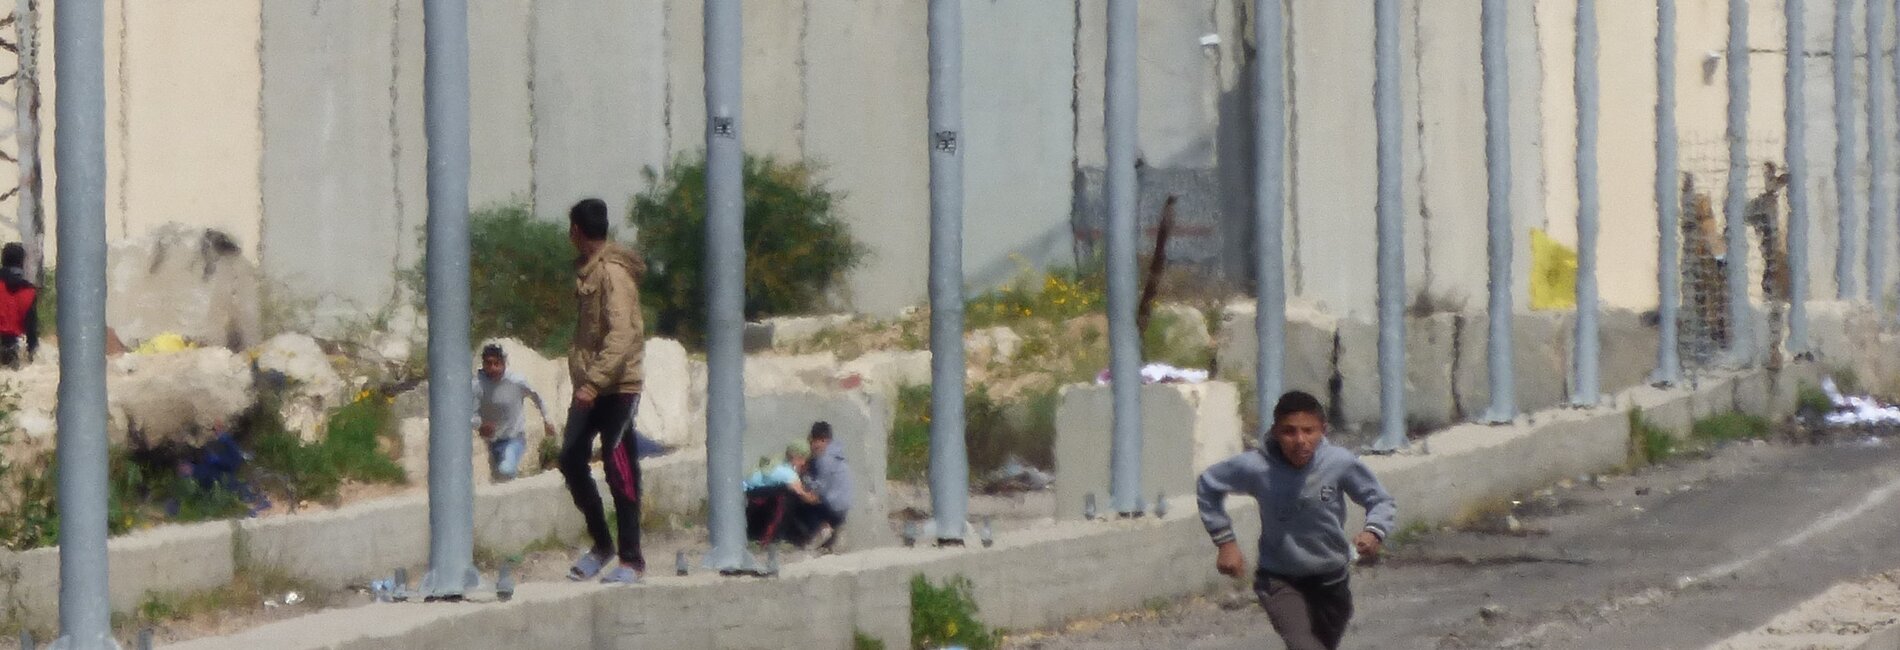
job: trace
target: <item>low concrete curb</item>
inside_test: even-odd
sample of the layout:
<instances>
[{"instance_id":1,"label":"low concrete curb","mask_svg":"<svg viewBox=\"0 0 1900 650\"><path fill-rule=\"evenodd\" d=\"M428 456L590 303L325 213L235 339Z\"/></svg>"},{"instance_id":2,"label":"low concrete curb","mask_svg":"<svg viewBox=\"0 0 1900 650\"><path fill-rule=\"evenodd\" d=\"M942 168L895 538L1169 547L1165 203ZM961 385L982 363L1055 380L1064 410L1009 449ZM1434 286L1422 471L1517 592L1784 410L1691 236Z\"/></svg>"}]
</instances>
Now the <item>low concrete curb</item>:
<instances>
[{"instance_id":1,"label":"low concrete curb","mask_svg":"<svg viewBox=\"0 0 1900 650\"><path fill-rule=\"evenodd\" d=\"M187 593L217 588L231 582L239 566L267 566L322 585L346 585L388 575L395 567L425 565L428 556L427 497L423 490L332 510L268 518L162 526L109 540L109 599L115 612L131 611L150 593ZM518 550L551 535L570 540L583 535L584 523L571 503L559 472L548 472L516 481L476 488L476 543L500 551ZM48 547L22 552L0 551L0 602L15 604L16 622L34 629L58 626L59 549ZM642 462L647 507L658 513L692 514L702 508L705 482L704 450L689 450ZM596 469L596 482L605 480Z\"/></svg>"},{"instance_id":2,"label":"low concrete curb","mask_svg":"<svg viewBox=\"0 0 1900 650\"><path fill-rule=\"evenodd\" d=\"M1003 629L1051 627L1076 618L1138 608L1148 599L1202 592L1225 581L1213 571L1210 547L1198 520L1185 505L1167 518L1103 522L1061 522L1004 536L994 548L944 549L882 548L793 564L776 580L724 579L706 575L652 578L640 588L534 583L508 603L449 605L371 605L326 611L225 637L196 640L175 647L205 650L261 647L326 649L507 647L684 648L846 648L855 629L899 648L909 641L909 579L918 574L937 580L957 574L971 579L982 621ZM1705 377L1692 389L1638 389L1621 394L1606 409L1543 411L1514 426L1463 426L1431 436L1428 453L1367 459L1397 499L1404 522L1446 522L1564 477L1614 469L1627 463L1630 407L1666 417L1673 433L1687 434L1689 413L1785 408L1795 382L1816 372L1804 366L1772 376L1765 372ZM1228 506L1243 539L1258 535L1257 511L1249 499L1233 498Z\"/></svg>"}]
</instances>

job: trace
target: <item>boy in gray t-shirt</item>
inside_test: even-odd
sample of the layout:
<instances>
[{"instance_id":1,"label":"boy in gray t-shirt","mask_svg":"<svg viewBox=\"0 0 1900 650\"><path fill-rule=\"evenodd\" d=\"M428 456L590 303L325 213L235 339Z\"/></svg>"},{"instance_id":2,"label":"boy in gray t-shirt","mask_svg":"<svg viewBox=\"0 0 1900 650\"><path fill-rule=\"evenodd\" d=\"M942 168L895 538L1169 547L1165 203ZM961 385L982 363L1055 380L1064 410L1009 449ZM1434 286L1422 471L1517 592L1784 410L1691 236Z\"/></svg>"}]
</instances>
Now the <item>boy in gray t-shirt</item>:
<instances>
[{"instance_id":1,"label":"boy in gray t-shirt","mask_svg":"<svg viewBox=\"0 0 1900 650\"><path fill-rule=\"evenodd\" d=\"M507 370L506 352L497 344L489 344L481 351L482 368L473 381L476 410L472 423L478 434L488 445L491 475L497 483L515 478L526 447L523 399L531 400L542 415L544 428L549 436L555 435L549 412L542 399L520 374Z\"/></svg>"}]
</instances>

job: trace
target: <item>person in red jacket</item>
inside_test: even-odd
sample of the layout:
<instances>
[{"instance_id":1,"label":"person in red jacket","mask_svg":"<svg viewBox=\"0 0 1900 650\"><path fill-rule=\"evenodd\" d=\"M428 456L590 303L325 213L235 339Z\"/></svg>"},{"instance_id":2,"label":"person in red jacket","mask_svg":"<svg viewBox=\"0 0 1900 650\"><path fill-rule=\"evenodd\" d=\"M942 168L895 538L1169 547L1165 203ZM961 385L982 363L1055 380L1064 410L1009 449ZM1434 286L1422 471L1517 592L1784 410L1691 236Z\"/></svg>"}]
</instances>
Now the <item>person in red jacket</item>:
<instances>
[{"instance_id":1,"label":"person in red jacket","mask_svg":"<svg viewBox=\"0 0 1900 650\"><path fill-rule=\"evenodd\" d=\"M25 362L30 363L38 348L37 287L27 276L25 266L26 252L24 246L17 242L10 242L0 248L0 298L0 366L17 367L22 363L21 340L25 342Z\"/></svg>"}]
</instances>

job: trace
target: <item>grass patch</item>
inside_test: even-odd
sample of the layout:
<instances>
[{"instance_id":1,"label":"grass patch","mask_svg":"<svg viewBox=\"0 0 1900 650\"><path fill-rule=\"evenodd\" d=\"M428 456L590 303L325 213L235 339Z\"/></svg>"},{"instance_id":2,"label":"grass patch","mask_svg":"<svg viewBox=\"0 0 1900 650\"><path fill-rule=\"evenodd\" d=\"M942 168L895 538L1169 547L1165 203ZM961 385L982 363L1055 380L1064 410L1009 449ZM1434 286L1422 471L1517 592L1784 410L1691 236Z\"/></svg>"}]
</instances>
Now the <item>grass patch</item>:
<instances>
[{"instance_id":1,"label":"grass patch","mask_svg":"<svg viewBox=\"0 0 1900 650\"><path fill-rule=\"evenodd\" d=\"M382 450L379 440L399 440L388 398L372 392L366 392L331 415L322 440L307 444L284 426L278 408L279 398L269 395L260 398L250 420L250 432L256 470L267 479L264 483L293 501L312 500L335 503L345 479L373 483L403 484L407 479L404 469Z\"/></svg>"},{"instance_id":2,"label":"grass patch","mask_svg":"<svg viewBox=\"0 0 1900 650\"><path fill-rule=\"evenodd\" d=\"M1796 395L1796 412L1805 416L1816 417L1831 412L1833 408L1833 402L1823 390L1804 381L1797 384Z\"/></svg>"},{"instance_id":3,"label":"grass patch","mask_svg":"<svg viewBox=\"0 0 1900 650\"><path fill-rule=\"evenodd\" d=\"M1674 456L1678 451L1674 438L1666 431L1654 425L1643 416L1642 410L1640 408L1629 411L1630 444L1631 466L1638 466L1662 462Z\"/></svg>"},{"instance_id":4,"label":"grass patch","mask_svg":"<svg viewBox=\"0 0 1900 650\"><path fill-rule=\"evenodd\" d=\"M998 646L1001 636L999 632L990 630L977 619L978 609L973 598L973 585L968 578L961 576L950 577L940 586L933 585L922 574L912 578L911 647L915 650L923 650L956 645L972 650L990 650Z\"/></svg>"},{"instance_id":5,"label":"grass patch","mask_svg":"<svg viewBox=\"0 0 1900 650\"><path fill-rule=\"evenodd\" d=\"M1730 412L1711 416L1695 422L1692 427L1691 436L1698 440L1714 443L1762 439L1769 437L1773 431L1769 420L1756 416L1742 413Z\"/></svg>"},{"instance_id":6,"label":"grass patch","mask_svg":"<svg viewBox=\"0 0 1900 650\"><path fill-rule=\"evenodd\" d=\"M1432 530L1432 526L1422 521L1414 521L1407 524L1384 541L1384 545L1387 550L1395 550L1416 543Z\"/></svg>"},{"instance_id":7,"label":"grass patch","mask_svg":"<svg viewBox=\"0 0 1900 650\"><path fill-rule=\"evenodd\" d=\"M929 463L929 430L931 401L930 386L904 386L899 389L896 410L896 415L889 447L887 463L887 479L911 482L920 482L926 477Z\"/></svg>"},{"instance_id":8,"label":"grass patch","mask_svg":"<svg viewBox=\"0 0 1900 650\"><path fill-rule=\"evenodd\" d=\"M854 629L853 634L852 646L853 650L885 650L886 644L881 640L864 633L861 629Z\"/></svg>"}]
</instances>

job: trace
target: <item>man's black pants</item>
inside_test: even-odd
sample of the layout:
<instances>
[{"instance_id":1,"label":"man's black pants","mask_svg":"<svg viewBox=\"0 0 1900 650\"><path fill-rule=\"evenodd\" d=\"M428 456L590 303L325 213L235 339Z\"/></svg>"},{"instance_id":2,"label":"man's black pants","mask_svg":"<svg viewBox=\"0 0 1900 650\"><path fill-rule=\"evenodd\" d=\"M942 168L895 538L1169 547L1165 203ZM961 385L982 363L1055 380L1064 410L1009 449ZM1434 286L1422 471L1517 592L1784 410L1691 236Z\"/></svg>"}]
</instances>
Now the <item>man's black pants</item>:
<instances>
[{"instance_id":1,"label":"man's black pants","mask_svg":"<svg viewBox=\"0 0 1900 650\"><path fill-rule=\"evenodd\" d=\"M1276 631L1290 650L1337 650L1353 613L1352 599L1347 574L1292 578L1258 570L1255 582L1255 593Z\"/></svg>"},{"instance_id":2,"label":"man's black pants","mask_svg":"<svg viewBox=\"0 0 1900 650\"><path fill-rule=\"evenodd\" d=\"M640 544L640 467L630 444L621 444L631 439L640 396L636 394L599 395L591 408L572 407L569 413L559 460L559 467L575 505L582 512L595 552L616 549L620 562L644 573L645 565ZM591 474L589 465L596 436L600 439L600 454L616 510L617 547L606 522L603 503Z\"/></svg>"}]
</instances>

